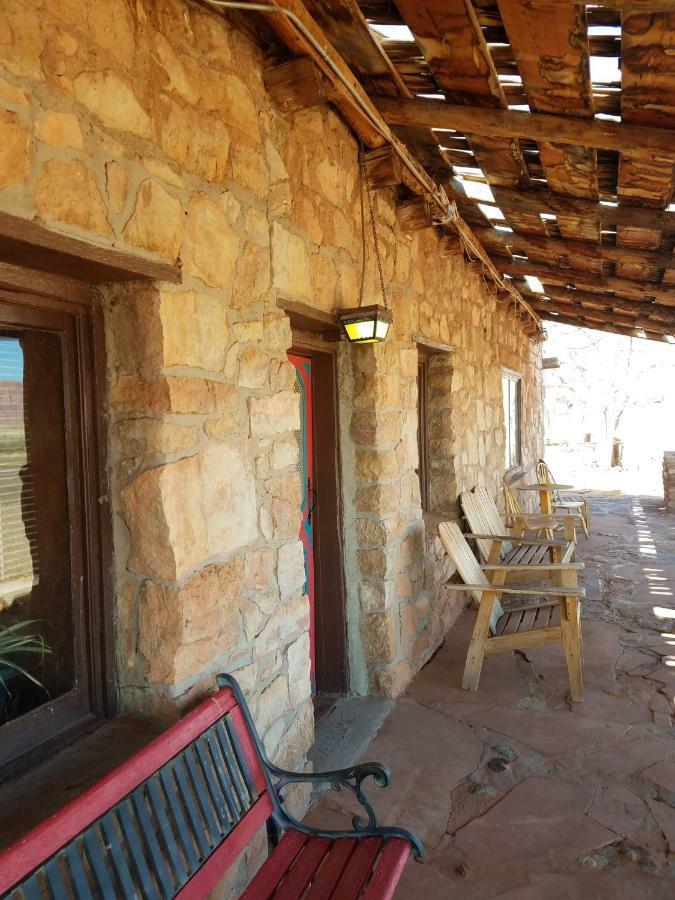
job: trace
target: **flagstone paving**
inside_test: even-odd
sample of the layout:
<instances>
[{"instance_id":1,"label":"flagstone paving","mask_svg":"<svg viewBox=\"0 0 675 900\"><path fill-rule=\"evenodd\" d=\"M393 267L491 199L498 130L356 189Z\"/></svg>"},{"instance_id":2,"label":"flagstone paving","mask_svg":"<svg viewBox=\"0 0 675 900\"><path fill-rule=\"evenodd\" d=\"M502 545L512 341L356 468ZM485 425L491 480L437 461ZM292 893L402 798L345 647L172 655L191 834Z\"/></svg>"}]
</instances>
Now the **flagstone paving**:
<instances>
[{"instance_id":1,"label":"flagstone paving","mask_svg":"<svg viewBox=\"0 0 675 900\"><path fill-rule=\"evenodd\" d=\"M478 692L464 692L458 687L475 613L465 612L440 649L397 702L362 758L382 760L392 768L392 786L381 793L373 786L369 792L381 822L409 827L423 838L427 855L422 863L409 862L396 898L504 898L508 900L626 900L641 897L657 900L675 897L675 733L673 726L675 687L675 515L660 510L658 499L615 495L594 497L591 539L578 544L587 595L583 608L585 703L570 703L562 651L555 646L487 658ZM308 815L311 821L345 827L356 808L348 797L328 791Z\"/></svg>"}]
</instances>

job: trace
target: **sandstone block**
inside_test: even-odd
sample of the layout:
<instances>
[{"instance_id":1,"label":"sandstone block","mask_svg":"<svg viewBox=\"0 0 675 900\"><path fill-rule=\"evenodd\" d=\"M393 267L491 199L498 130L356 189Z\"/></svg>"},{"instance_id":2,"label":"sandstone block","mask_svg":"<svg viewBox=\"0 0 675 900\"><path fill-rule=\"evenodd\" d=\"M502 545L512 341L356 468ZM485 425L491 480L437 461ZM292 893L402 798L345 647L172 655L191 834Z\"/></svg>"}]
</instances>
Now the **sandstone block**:
<instances>
[{"instance_id":1,"label":"sandstone block","mask_svg":"<svg viewBox=\"0 0 675 900\"><path fill-rule=\"evenodd\" d=\"M290 645L287 650L289 695L291 707L296 706L308 699L311 694L310 661L310 649L309 634L305 633Z\"/></svg>"},{"instance_id":2,"label":"sandstone block","mask_svg":"<svg viewBox=\"0 0 675 900\"><path fill-rule=\"evenodd\" d=\"M399 440L402 422L402 412L395 410L383 412L369 410L353 412L350 429L350 434L356 443L370 445L389 444Z\"/></svg>"},{"instance_id":3,"label":"sandstone block","mask_svg":"<svg viewBox=\"0 0 675 900\"><path fill-rule=\"evenodd\" d=\"M269 187L269 178L265 158L258 140L251 139L244 135L231 130L231 141L229 159L229 175L232 180L242 187L246 188L262 201L266 200Z\"/></svg>"},{"instance_id":4,"label":"sandstone block","mask_svg":"<svg viewBox=\"0 0 675 900\"><path fill-rule=\"evenodd\" d=\"M123 514L130 534L131 552L128 567L131 571L164 580L175 580L194 567L208 555L208 536L201 505L201 477L199 456L194 456L154 468L142 473L121 490L121 499Z\"/></svg>"},{"instance_id":5,"label":"sandstone block","mask_svg":"<svg viewBox=\"0 0 675 900\"><path fill-rule=\"evenodd\" d=\"M254 549L247 552L245 559L245 584L248 589L271 592L276 590L276 583L273 551L269 549Z\"/></svg>"},{"instance_id":6,"label":"sandstone block","mask_svg":"<svg viewBox=\"0 0 675 900\"><path fill-rule=\"evenodd\" d=\"M190 200L189 211L187 248L185 255L185 265L191 273L200 278L209 286L225 289L230 287L234 273L239 249L239 237L231 227L225 214L217 203L204 195L197 195Z\"/></svg>"},{"instance_id":7,"label":"sandstone block","mask_svg":"<svg viewBox=\"0 0 675 900\"><path fill-rule=\"evenodd\" d=\"M184 215L180 201L167 192L161 185L151 179L146 179L139 188L134 212L124 230L124 239L131 245L145 249L172 261L178 258L184 231Z\"/></svg>"},{"instance_id":8,"label":"sandstone block","mask_svg":"<svg viewBox=\"0 0 675 900\"><path fill-rule=\"evenodd\" d=\"M271 265L269 247L260 247L252 243L248 242L239 256L232 294L232 306L237 309L244 309L261 301L269 291L271 280Z\"/></svg>"},{"instance_id":9,"label":"sandstone block","mask_svg":"<svg viewBox=\"0 0 675 900\"><path fill-rule=\"evenodd\" d=\"M148 455L175 453L192 449L196 443L197 431L195 427L177 425L156 419L146 418L135 418L118 423L114 430L115 448L122 458L141 457Z\"/></svg>"},{"instance_id":10,"label":"sandstone block","mask_svg":"<svg viewBox=\"0 0 675 900\"><path fill-rule=\"evenodd\" d=\"M361 615L361 635L363 643L364 652L370 665L392 661L397 656L398 634L398 627L396 611L391 609L381 613Z\"/></svg>"},{"instance_id":11,"label":"sandstone block","mask_svg":"<svg viewBox=\"0 0 675 900\"><path fill-rule=\"evenodd\" d=\"M300 477L297 470L277 477L269 479L266 483L266 487L272 499L271 504L272 519L275 538L282 538L295 537L298 533L300 525L301 495Z\"/></svg>"},{"instance_id":12,"label":"sandstone block","mask_svg":"<svg viewBox=\"0 0 675 900\"><path fill-rule=\"evenodd\" d=\"M269 364L269 358L266 352L260 349L256 346L250 346L243 349L239 355L239 367L238 386L253 389L264 387L267 381L267 377Z\"/></svg>"},{"instance_id":13,"label":"sandstone block","mask_svg":"<svg viewBox=\"0 0 675 900\"><path fill-rule=\"evenodd\" d=\"M256 724L259 731L263 734L269 729L270 725L286 712L290 706L287 677L279 674L260 694L258 700L258 712Z\"/></svg>"},{"instance_id":14,"label":"sandstone block","mask_svg":"<svg viewBox=\"0 0 675 900\"><path fill-rule=\"evenodd\" d=\"M162 95L160 104L158 120L160 132L160 144L165 154L189 172L211 182L222 182L228 173L228 161L230 142L230 134L220 115L216 113L183 105L173 98Z\"/></svg>"},{"instance_id":15,"label":"sandstone block","mask_svg":"<svg viewBox=\"0 0 675 900\"><path fill-rule=\"evenodd\" d=\"M291 326L289 318L283 313L276 313L272 314L266 314L263 318L263 322L264 336L267 346L284 354L291 346L293 341Z\"/></svg>"},{"instance_id":16,"label":"sandstone block","mask_svg":"<svg viewBox=\"0 0 675 900\"><path fill-rule=\"evenodd\" d=\"M274 441L271 457L271 465L273 469L284 469L288 467L297 465L299 458L299 451L298 440L294 437L289 438L285 438Z\"/></svg>"},{"instance_id":17,"label":"sandstone block","mask_svg":"<svg viewBox=\"0 0 675 900\"><path fill-rule=\"evenodd\" d=\"M0 78L0 99L15 105L26 106L28 101L26 94L20 89L3 78Z\"/></svg>"},{"instance_id":18,"label":"sandstone block","mask_svg":"<svg viewBox=\"0 0 675 900\"><path fill-rule=\"evenodd\" d=\"M152 121L137 99L130 85L111 70L100 72L82 72L74 80L73 88L76 99L85 106L108 128L132 133L142 138L150 138L152 134Z\"/></svg>"},{"instance_id":19,"label":"sandstone block","mask_svg":"<svg viewBox=\"0 0 675 900\"><path fill-rule=\"evenodd\" d=\"M366 512L381 515L385 515L397 512L399 503L399 493L394 484L374 484L358 489L355 500L355 504L357 512Z\"/></svg>"},{"instance_id":20,"label":"sandstone block","mask_svg":"<svg viewBox=\"0 0 675 900\"><path fill-rule=\"evenodd\" d=\"M385 611L393 601L394 595L393 584L390 580L374 579L361 579L359 586L359 595L361 610L364 613L379 613Z\"/></svg>"},{"instance_id":21,"label":"sandstone block","mask_svg":"<svg viewBox=\"0 0 675 900\"><path fill-rule=\"evenodd\" d=\"M79 160L51 159L45 163L35 186L34 199L37 212L44 219L63 222L105 235L112 233L107 217L106 208L93 173L89 167Z\"/></svg>"},{"instance_id":22,"label":"sandstone block","mask_svg":"<svg viewBox=\"0 0 675 900\"><path fill-rule=\"evenodd\" d=\"M300 427L300 413L298 396L291 390L275 394L274 396L248 399L251 427L251 431L254 436L265 436L279 434L291 431L297 431Z\"/></svg>"},{"instance_id":23,"label":"sandstone block","mask_svg":"<svg viewBox=\"0 0 675 900\"><path fill-rule=\"evenodd\" d=\"M38 139L52 146L71 147L77 149L82 149L84 145L83 135L78 118L74 114L50 110L39 114L35 124L35 134Z\"/></svg>"},{"instance_id":24,"label":"sandstone block","mask_svg":"<svg viewBox=\"0 0 675 900\"><path fill-rule=\"evenodd\" d=\"M310 258L308 249L304 240L275 221L272 228L272 272L273 286L291 297L310 298L312 292Z\"/></svg>"},{"instance_id":25,"label":"sandstone block","mask_svg":"<svg viewBox=\"0 0 675 900\"><path fill-rule=\"evenodd\" d=\"M18 114L2 109L0 113L0 130L2 134L2 140L0 140L0 189L22 182L26 179L29 173L32 159L32 145L30 131L22 124Z\"/></svg>"},{"instance_id":26,"label":"sandstone block","mask_svg":"<svg viewBox=\"0 0 675 900\"><path fill-rule=\"evenodd\" d=\"M223 347L228 336L227 307L223 299L209 294L190 292L160 292L159 313L163 339L163 362L165 366L189 366L217 372L222 371L224 363Z\"/></svg>"},{"instance_id":27,"label":"sandstone block","mask_svg":"<svg viewBox=\"0 0 675 900\"><path fill-rule=\"evenodd\" d=\"M277 563L277 578L282 600L294 597L304 590L306 581L304 555L302 544L298 539L282 545L278 550Z\"/></svg>"},{"instance_id":28,"label":"sandstone block","mask_svg":"<svg viewBox=\"0 0 675 900\"><path fill-rule=\"evenodd\" d=\"M413 674L410 660L404 659L396 664L382 669L377 672L375 678L375 683L378 691L386 697L395 698L401 695L409 683Z\"/></svg>"},{"instance_id":29,"label":"sandstone block","mask_svg":"<svg viewBox=\"0 0 675 900\"><path fill-rule=\"evenodd\" d=\"M250 460L244 443L234 445L228 444L212 444L202 453L200 474L203 514L206 525L208 555L224 555L253 542L257 537L257 514L255 484Z\"/></svg>"},{"instance_id":30,"label":"sandstone block","mask_svg":"<svg viewBox=\"0 0 675 900\"><path fill-rule=\"evenodd\" d=\"M246 409L242 407L231 411L227 415L217 418L207 420L204 424L204 431L207 436L214 439L223 440L237 434L242 434L247 431L248 417Z\"/></svg>"},{"instance_id":31,"label":"sandstone block","mask_svg":"<svg viewBox=\"0 0 675 900\"><path fill-rule=\"evenodd\" d=\"M239 556L225 564L208 566L179 587L172 589L146 582L142 591L139 606L139 646L148 663L147 677L151 682L176 683L195 675L217 656L230 650L237 644L239 633L238 622L243 581L243 563Z\"/></svg>"},{"instance_id":32,"label":"sandstone block","mask_svg":"<svg viewBox=\"0 0 675 900\"><path fill-rule=\"evenodd\" d=\"M356 377L354 381L354 396L353 401L355 409L360 410L366 408L382 410L389 408L400 409L401 401L399 381L395 370L386 375L362 376Z\"/></svg>"},{"instance_id":33,"label":"sandstone block","mask_svg":"<svg viewBox=\"0 0 675 900\"><path fill-rule=\"evenodd\" d=\"M396 453L392 451L384 450L383 451L358 448L356 452L356 467L355 472L357 480L361 483L388 481L396 477L399 472L399 465Z\"/></svg>"},{"instance_id":34,"label":"sandstone block","mask_svg":"<svg viewBox=\"0 0 675 900\"><path fill-rule=\"evenodd\" d=\"M365 575L372 575L384 578L387 574L388 567L388 563L386 551L382 549L372 549L370 550L361 550L357 551L357 556L361 572Z\"/></svg>"}]
</instances>

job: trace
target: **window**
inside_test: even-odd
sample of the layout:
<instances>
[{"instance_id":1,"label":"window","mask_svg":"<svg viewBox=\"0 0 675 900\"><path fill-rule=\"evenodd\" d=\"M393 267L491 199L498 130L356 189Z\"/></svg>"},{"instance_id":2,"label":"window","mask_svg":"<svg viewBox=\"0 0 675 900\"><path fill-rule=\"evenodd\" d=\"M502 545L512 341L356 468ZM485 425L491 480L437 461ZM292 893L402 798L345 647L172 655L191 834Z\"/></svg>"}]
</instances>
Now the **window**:
<instances>
[{"instance_id":1,"label":"window","mask_svg":"<svg viewBox=\"0 0 675 900\"><path fill-rule=\"evenodd\" d=\"M508 471L521 465L521 377L516 373L504 371L502 375L502 383L504 414L505 438L505 470Z\"/></svg>"},{"instance_id":2,"label":"window","mask_svg":"<svg viewBox=\"0 0 675 900\"><path fill-rule=\"evenodd\" d=\"M418 471L420 490L421 506L424 513L429 510L428 459L428 448L427 444L428 428L428 384L427 380L429 356L423 350L419 350L418 363L418 427L417 431L418 437Z\"/></svg>"},{"instance_id":3,"label":"window","mask_svg":"<svg viewBox=\"0 0 675 900\"><path fill-rule=\"evenodd\" d=\"M105 673L102 667L106 634L100 602L103 595L97 505L97 433L91 417L94 401L90 338L90 310L69 311L67 304L49 308L46 300L33 307L13 300L11 292L0 289L0 629L18 628L17 635L34 634L50 649L45 653L14 649L0 663L0 774L11 774L42 752L106 711Z\"/></svg>"}]
</instances>

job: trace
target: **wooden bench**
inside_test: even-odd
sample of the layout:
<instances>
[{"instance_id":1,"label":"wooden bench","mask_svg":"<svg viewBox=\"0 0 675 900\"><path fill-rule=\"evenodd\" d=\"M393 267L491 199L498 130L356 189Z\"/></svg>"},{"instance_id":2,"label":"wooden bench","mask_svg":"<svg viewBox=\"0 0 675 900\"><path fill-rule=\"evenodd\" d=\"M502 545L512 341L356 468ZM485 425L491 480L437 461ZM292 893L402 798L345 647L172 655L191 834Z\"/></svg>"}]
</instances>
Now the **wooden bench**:
<instances>
[{"instance_id":1,"label":"wooden bench","mask_svg":"<svg viewBox=\"0 0 675 900\"><path fill-rule=\"evenodd\" d=\"M411 851L420 858L423 849L417 837L403 829L380 827L362 785L370 776L380 788L390 784L389 769L376 762L319 774L286 772L273 764L263 750L243 694L233 676L218 677L218 692L131 758L0 855L0 897L16 900L39 898L144 898L203 898L219 882L262 826L267 826L270 854L242 896L249 900L264 898L367 898L373 900L392 897ZM367 813L367 820L353 819L354 831L316 830L295 819L283 806L283 789L296 782L325 783L351 791Z\"/></svg>"}]
</instances>

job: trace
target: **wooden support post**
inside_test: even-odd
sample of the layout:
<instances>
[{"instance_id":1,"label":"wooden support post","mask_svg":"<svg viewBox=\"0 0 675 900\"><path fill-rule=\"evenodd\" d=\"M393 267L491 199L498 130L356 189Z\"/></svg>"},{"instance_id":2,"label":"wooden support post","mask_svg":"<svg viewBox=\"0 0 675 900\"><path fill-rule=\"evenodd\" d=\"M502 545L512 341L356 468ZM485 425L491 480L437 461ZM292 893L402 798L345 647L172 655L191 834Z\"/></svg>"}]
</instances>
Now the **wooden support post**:
<instances>
[{"instance_id":1,"label":"wooden support post","mask_svg":"<svg viewBox=\"0 0 675 900\"><path fill-rule=\"evenodd\" d=\"M402 165L399 157L391 145L386 146L369 151L365 155L365 163L367 176L371 188L376 189L397 186L402 183Z\"/></svg>"},{"instance_id":2,"label":"wooden support post","mask_svg":"<svg viewBox=\"0 0 675 900\"><path fill-rule=\"evenodd\" d=\"M332 90L328 81L309 57L305 56L268 69L263 74L264 83L274 102L284 111L294 111L318 105L331 99Z\"/></svg>"},{"instance_id":3,"label":"wooden support post","mask_svg":"<svg viewBox=\"0 0 675 900\"><path fill-rule=\"evenodd\" d=\"M427 202L424 198L418 197L404 201L397 206L397 214L401 227L404 232L411 232L433 226L433 212L431 204Z\"/></svg>"}]
</instances>

